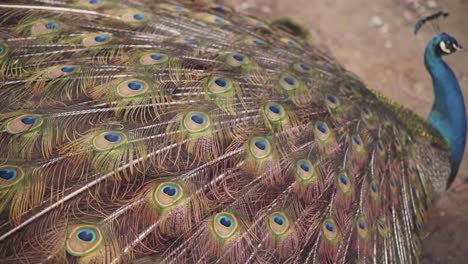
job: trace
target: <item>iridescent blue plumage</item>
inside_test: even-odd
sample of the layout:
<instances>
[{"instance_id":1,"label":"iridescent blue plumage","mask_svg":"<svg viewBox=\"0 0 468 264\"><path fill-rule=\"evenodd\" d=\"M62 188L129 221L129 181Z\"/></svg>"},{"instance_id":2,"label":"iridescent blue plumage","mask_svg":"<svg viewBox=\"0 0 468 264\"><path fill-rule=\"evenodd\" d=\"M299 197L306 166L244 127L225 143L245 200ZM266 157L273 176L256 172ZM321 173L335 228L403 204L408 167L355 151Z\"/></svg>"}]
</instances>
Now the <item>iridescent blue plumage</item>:
<instances>
[{"instance_id":1,"label":"iridescent blue plumage","mask_svg":"<svg viewBox=\"0 0 468 264\"><path fill-rule=\"evenodd\" d=\"M442 56L450 54L461 48L455 38L446 33L441 33L432 39L427 46L425 52L425 65L432 78L435 96L435 100L429 117L429 121L442 135L447 141L451 147L452 161L451 165L452 169L451 175L447 183L448 187L455 177L464 154L467 128L467 120L464 99L457 79L455 75L448 65L442 60Z\"/></svg>"}]
</instances>

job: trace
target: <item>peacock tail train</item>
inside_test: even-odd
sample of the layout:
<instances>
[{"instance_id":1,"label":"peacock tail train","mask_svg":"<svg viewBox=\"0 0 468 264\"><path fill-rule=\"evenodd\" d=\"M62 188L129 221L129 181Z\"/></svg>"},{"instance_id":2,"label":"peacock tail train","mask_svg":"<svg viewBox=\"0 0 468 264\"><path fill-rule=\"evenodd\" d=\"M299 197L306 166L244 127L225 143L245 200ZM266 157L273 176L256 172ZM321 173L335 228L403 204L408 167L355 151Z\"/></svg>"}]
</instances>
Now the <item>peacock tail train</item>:
<instances>
[{"instance_id":1,"label":"peacock tail train","mask_svg":"<svg viewBox=\"0 0 468 264\"><path fill-rule=\"evenodd\" d=\"M0 263L407 263L418 262L428 206L445 188L450 172L450 154L441 136L422 118L368 89L361 80L338 64L335 60L282 27L240 14L223 5L186 1L180 3L160 1L68 0L7 1L0 4Z\"/></svg>"}]
</instances>

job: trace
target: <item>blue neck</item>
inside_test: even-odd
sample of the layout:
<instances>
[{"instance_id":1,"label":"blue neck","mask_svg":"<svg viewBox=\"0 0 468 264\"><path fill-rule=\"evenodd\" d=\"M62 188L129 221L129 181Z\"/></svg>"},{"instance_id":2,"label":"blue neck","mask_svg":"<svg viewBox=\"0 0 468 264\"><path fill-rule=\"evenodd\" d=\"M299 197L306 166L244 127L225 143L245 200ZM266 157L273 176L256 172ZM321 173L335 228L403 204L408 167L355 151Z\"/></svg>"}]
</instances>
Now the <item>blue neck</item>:
<instances>
[{"instance_id":1,"label":"blue neck","mask_svg":"<svg viewBox=\"0 0 468 264\"><path fill-rule=\"evenodd\" d=\"M425 52L425 65L432 78L435 96L435 101L428 119L431 124L437 129L450 145L452 158L452 171L446 186L449 186L455 177L464 154L467 126L467 121L464 100L459 84L455 75L448 65L442 60L441 55L436 53L435 41L431 41L427 46Z\"/></svg>"}]
</instances>

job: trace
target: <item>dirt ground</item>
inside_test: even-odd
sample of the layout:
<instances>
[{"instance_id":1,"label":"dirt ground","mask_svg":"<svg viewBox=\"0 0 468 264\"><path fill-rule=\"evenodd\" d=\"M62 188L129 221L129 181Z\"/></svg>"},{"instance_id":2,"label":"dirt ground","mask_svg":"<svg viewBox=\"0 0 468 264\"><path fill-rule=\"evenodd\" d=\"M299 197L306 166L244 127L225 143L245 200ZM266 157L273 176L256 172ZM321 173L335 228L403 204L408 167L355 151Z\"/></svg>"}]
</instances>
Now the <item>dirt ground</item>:
<instances>
[{"instance_id":1,"label":"dirt ground","mask_svg":"<svg viewBox=\"0 0 468 264\"><path fill-rule=\"evenodd\" d=\"M412 33L413 25L419 18L441 10L449 12L450 16L439 23L441 30L449 33L456 37L461 45L468 47L468 0L441 0L437 1L425 0L286 0L226 0L225 2L242 11L267 20L285 16L295 19L311 31L313 43L326 49L346 67L361 77L371 88L379 91L398 102L425 116L429 113L433 99L431 80L424 67L423 58L425 43L439 31L428 25L415 38ZM430 211L429 223L427 227L428 235L424 242L422 258L424 263L468 263L468 224L468 182L468 156L467 154L456 181L451 188L436 204ZM468 51L446 58L458 77L466 98L468 98ZM414 8L415 2L420 7Z\"/></svg>"}]
</instances>

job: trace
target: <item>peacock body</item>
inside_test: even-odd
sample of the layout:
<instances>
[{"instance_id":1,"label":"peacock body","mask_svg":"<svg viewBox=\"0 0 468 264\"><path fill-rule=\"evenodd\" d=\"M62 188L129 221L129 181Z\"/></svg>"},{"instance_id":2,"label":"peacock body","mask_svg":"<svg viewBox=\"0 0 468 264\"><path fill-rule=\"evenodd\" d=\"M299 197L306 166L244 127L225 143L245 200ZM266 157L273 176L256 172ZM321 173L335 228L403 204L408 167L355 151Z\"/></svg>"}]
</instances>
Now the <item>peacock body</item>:
<instances>
[{"instance_id":1,"label":"peacock body","mask_svg":"<svg viewBox=\"0 0 468 264\"><path fill-rule=\"evenodd\" d=\"M435 103L429 122L370 90L355 76L326 54L316 49L284 27L239 14L226 6L189 1L184 2L89 0L65 1L38 0L34 1L2 1L0 7L0 263L383 263L418 263L427 207L442 192L455 176L463 151L453 145L465 144L466 120L463 102L463 113L454 118L445 99ZM434 78L434 88L439 98L461 95L446 90L448 78L450 87L458 86L455 76L440 58L458 48L457 40L437 37L428 46L432 57L426 56L426 65Z\"/></svg>"}]
</instances>

